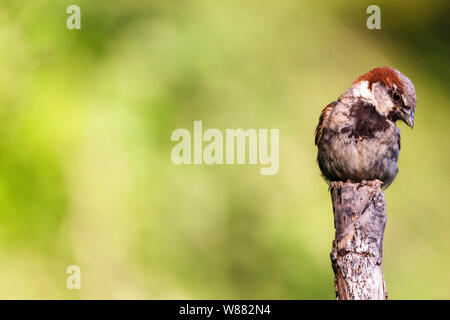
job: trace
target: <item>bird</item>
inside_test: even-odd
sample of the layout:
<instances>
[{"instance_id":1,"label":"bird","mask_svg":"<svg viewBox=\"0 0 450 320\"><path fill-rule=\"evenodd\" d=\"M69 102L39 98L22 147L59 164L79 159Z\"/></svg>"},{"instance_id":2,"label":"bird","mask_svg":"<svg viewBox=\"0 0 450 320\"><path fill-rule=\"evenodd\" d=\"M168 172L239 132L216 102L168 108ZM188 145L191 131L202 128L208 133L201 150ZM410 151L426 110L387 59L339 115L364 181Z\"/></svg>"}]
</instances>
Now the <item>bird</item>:
<instances>
[{"instance_id":1,"label":"bird","mask_svg":"<svg viewBox=\"0 0 450 320\"><path fill-rule=\"evenodd\" d=\"M411 80L399 71L390 67L377 67L358 77L346 91L335 101L327 105L321 112L315 134L315 144L318 148L317 161L323 176L330 184L341 182L368 183L374 181L386 189L394 180L398 172L397 164L401 146L400 141L400 131L396 124L399 119L412 129L414 125L414 117L416 106L416 94L414 86Z\"/></svg>"}]
</instances>

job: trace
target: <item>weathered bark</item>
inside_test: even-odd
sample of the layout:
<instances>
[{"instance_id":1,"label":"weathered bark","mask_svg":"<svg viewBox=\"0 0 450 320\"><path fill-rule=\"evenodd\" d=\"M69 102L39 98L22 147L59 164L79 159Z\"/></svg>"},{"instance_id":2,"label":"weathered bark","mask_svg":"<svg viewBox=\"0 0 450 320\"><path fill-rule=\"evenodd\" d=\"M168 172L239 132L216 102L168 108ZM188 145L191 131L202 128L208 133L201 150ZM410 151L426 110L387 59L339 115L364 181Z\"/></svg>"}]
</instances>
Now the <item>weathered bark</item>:
<instances>
[{"instance_id":1,"label":"weathered bark","mask_svg":"<svg viewBox=\"0 0 450 320\"><path fill-rule=\"evenodd\" d=\"M336 232L332 247L331 257L332 265L335 275L335 283L336 299L341 300L387 300L387 293L382 268L383 238L386 220L385 197L381 190L381 182L376 180L361 183L341 182L333 182L330 187L334 216L334 220Z\"/></svg>"}]
</instances>

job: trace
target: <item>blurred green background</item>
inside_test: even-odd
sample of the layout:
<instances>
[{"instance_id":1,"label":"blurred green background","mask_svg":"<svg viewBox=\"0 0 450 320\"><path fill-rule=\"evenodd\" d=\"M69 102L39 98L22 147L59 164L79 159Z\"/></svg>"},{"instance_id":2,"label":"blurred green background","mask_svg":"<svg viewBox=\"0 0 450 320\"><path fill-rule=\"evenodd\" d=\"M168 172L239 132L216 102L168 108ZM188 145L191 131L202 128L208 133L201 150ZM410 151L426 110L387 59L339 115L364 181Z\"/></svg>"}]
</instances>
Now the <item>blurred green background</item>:
<instances>
[{"instance_id":1,"label":"blurred green background","mask_svg":"<svg viewBox=\"0 0 450 320\"><path fill-rule=\"evenodd\" d=\"M449 108L450 50L449 1L322 1L318 2L250 0L246 1L38 0L1 0L0 11L0 298L81 299L105 298L186 299L334 299L333 276L329 257L334 231L330 195L317 167L313 134L322 108L341 94L355 78L374 67L387 65L397 68L414 81L418 99L414 131L402 125L402 148L397 179L386 192L388 214L384 250L384 271L390 299L450 298ZM280 169L276 176L260 176L259 165L175 166L171 161L171 132L178 127L193 130L193 120L202 120L204 128L280 128ZM73 3L81 6L82 30L66 29L66 8ZM366 29L366 7L377 3L381 8L381 30ZM81 266L81 290L66 289L66 267L73 264Z\"/></svg>"}]
</instances>

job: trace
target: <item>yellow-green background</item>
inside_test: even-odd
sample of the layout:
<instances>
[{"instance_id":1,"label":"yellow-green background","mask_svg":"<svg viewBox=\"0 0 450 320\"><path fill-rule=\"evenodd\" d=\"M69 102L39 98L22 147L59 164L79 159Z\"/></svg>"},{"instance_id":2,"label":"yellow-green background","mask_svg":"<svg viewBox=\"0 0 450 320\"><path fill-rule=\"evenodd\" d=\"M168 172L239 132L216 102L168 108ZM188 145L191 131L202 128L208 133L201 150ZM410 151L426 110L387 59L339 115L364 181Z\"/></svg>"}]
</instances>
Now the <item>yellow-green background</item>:
<instances>
[{"instance_id":1,"label":"yellow-green background","mask_svg":"<svg viewBox=\"0 0 450 320\"><path fill-rule=\"evenodd\" d=\"M386 192L388 211L383 263L389 296L393 299L424 298L450 298L449 125L449 1L276 1L254 0L245 1L39 0L2 0L0 4L0 298L90 298L207 299L334 299L333 276L329 258L334 231L329 194L315 161L314 131L321 109L340 95L356 77L374 67L384 65L396 67L415 82L418 99L414 131L401 124L402 140L399 177ZM259 166L175 166L170 159L172 130L179 128L193 129L193 120L202 120L204 128L280 128L280 170L276 176L260 176ZM66 7L72 3L82 7L82 31L66 29ZM366 7L377 3L381 8L382 30L366 29ZM66 289L66 267L73 264L81 266L81 291Z\"/></svg>"}]
</instances>

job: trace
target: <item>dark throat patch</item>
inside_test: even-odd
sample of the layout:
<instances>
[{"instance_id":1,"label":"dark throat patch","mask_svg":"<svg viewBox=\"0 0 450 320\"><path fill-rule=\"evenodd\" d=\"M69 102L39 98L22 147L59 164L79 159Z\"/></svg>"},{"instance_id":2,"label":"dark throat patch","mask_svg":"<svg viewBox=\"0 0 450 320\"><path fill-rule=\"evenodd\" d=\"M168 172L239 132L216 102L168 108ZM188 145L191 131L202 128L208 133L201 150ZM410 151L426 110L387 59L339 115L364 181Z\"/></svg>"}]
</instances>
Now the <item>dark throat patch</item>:
<instances>
[{"instance_id":1,"label":"dark throat patch","mask_svg":"<svg viewBox=\"0 0 450 320\"><path fill-rule=\"evenodd\" d=\"M377 132L384 131L389 128L389 123L386 117L378 112L375 107L375 106L367 102L359 101L353 105L350 110L350 115L354 120L354 125L349 127L343 128L342 131L350 132L349 136L357 138L362 137L373 138Z\"/></svg>"}]
</instances>

